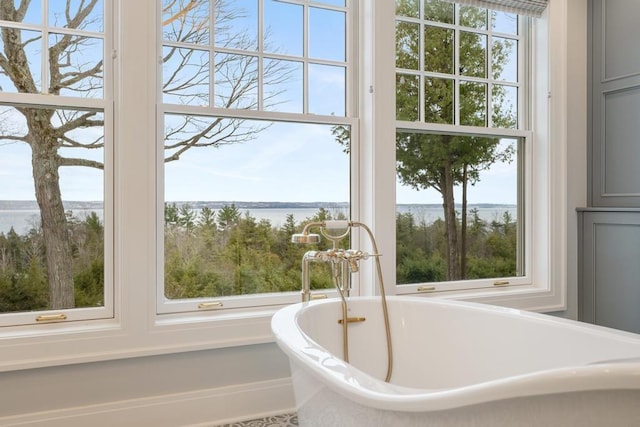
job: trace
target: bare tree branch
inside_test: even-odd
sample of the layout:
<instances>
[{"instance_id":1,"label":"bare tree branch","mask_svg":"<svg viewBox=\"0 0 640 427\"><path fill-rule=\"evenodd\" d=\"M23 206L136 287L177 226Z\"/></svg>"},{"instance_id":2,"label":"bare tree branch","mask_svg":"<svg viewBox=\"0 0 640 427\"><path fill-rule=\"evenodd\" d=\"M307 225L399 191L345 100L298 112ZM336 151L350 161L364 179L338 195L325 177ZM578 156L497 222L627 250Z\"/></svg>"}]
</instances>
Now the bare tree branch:
<instances>
[{"instance_id":1,"label":"bare tree branch","mask_svg":"<svg viewBox=\"0 0 640 427\"><path fill-rule=\"evenodd\" d=\"M64 143L60 145L69 148L76 148L95 149L104 148L104 138L100 137L94 140L93 142L85 143L80 142L66 136L61 138L60 137L60 141Z\"/></svg>"},{"instance_id":2,"label":"bare tree branch","mask_svg":"<svg viewBox=\"0 0 640 427\"><path fill-rule=\"evenodd\" d=\"M103 170L105 165L101 162L95 161L89 159L77 158L72 158L58 157L58 162L59 166L78 166L89 167L98 169Z\"/></svg>"},{"instance_id":3,"label":"bare tree branch","mask_svg":"<svg viewBox=\"0 0 640 427\"><path fill-rule=\"evenodd\" d=\"M162 25L164 26L168 25L174 21L182 18L191 10L196 6L198 0L192 0L184 7L179 9L179 11L172 16L167 19L163 21ZM175 5L176 1L172 0L163 10L163 12L171 9Z\"/></svg>"},{"instance_id":4,"label":"bare tree branch","mask_svg":"<svg viewBox=\"0 0 640 427\"><path fill-rule=\"evenodd\" d=\"M89 112L86 112L74 118L72 117L68 117L68 120L64 121L62 125L55 129L56 136L60 138L64 136L68 132L72 130L80 128L84 128L96 126L104 126L104 120L90 120L90 118L95 116L97 113L93 111Z\"/></svg>"},{"instance_id":5,"label":"bare tree branch","mask_svg":"<svg viewBox=\"0 0 640 427\"><path fill-rule=\"evenodd\" d=\"M81 28L81 25L86 24L86 18L93 10L98 1L99 0L89 0L89 3L83 8L86 0L82 0L78 6L75 16L71 16L69 12L71 2L67 2L66 7L65 13L68 25L66 25L70 28Z\"/></svg>"},{"instance_id":6,"label":"bare tree branch","mask_svg":"<svg viewBox=\"0 0 640 427\"><path fill-rule=\"evenodd\" d=\"M216 119L208 125L204 125L204 121L191 116L185 117L185 121L199 128L197 133L186 139L183 137L175 143L165 145L165 150L172 153L165 158L165 162L178 160L183 153L189 149L195 147L209 147L233 144L249 140L254 137L257 130L248 126L245 131L241 131L244 120L228 119ZM184 128L188 125L185 122Z\"/></svg>"},{"instance_id":7,"label":"bare tree branch","mask_svg":"<svg viewBox=\"0 0 640 427\"><path fill-rule=\"evenodd\" d=\"M27 138L25 136L5 135L0 135L0 141L4 140L5 141L9 141L9 142L1 144L0 145L0 146L4 146L9 145L15 142L27 142Z\"/></svg>"}]
</instances>

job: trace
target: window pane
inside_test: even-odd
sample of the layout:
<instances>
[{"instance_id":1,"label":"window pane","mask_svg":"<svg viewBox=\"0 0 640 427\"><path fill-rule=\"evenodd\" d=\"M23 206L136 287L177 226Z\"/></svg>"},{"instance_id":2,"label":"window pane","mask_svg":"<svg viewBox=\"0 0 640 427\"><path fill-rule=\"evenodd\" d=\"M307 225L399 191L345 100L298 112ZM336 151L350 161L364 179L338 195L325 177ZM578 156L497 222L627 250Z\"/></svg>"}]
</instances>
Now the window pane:
<instances>
[{"instance_id":1,"label":"window pane","mask_svg":"<svg viewBox=\"0 0 640 427\"><path fill-rule=\"evenodd\" d=\"M263 84L264 110L297 113L303 113L303 86L304 82L303 73L303 64L299 62L280 60L276 60L264 59Z\"/></svg>"},{"instance_id":2,"label":"window pane","mask_svg":"<svg viewBox=\"0 0 640 427\"><path fill-rule=\"evenodd\" d=\"M420 109L419 108L419 76L403 74L396 74L396 120L415 121L419 120Z\"/></svg>"},{"instance_id":3,"label":"window pane","mask_svg":"<svg viewBox=\"0 0 640 427\"><path fill-rule=\"evenodd\" d=\"M241 2L237 1L221 1L209 2L214 5L215 21L215 26L213 30L215 33L215 46L218 48L230 48L249 51L258 51L258 2L255 0L245 0ZM207 25L204 30L209 30Z\"/></svg>"},{"instance_id":4,"label":"window pane","mask_svg":"<svg viewBox=\"0 0 640 427\"><path fill-rule=\"evenodd\" d=\"M492 27L495 32L517 35L518 33L518 15L511 13L496 11L491 11L492 21Z\"/></svg>"},{"instance_id":5,"label":"window pane","mask_svg":"<svg viewBox=\"0 0 640 427\"><path fill-rule=\"evenodd\" d=\"M518 125L518 89L512 86L498 85L494 85L492 89L492 96L493 114L492 119L493 123L493 127L513 129L516 129Z\"/></svg>"},{"instance_id":6,"label":"window pane","mask_svg":"<svg viewBox=\"0 0 640 427\"><path fill-rule=\"evenodd\" d=\"M304 39L303 34L303 6L283 2L276 0L264 0L264 52L270 52L298 56L303 56L303 43Z\"/></svg>"},{"instance_id":7,"label":"window pane","mask_svg":"<svg viewBox=\"0 0 640 427\"><path fill-rule=\"evenodd\" d=\"M162 14L163 34L164 41L189 43L206 45L210 42L209 25L210 14L209 7L210 2L193 2L189 0L163 0Z\"/></svg>"},{"instance_id":8,"label":"window pane","mask_svg":"<svg viewBox=\"0 0 640 427\"><path fill-rule=\"evenodd\" d=\"M10 106L0 109L0 130L5 142L0 145L0 188L4 189L0 203L0 313L81 307L104 306L104 227L103 223L104 163L104 118L102 113L72 110L29 108L22 107L19 112Z\"/></svg>"},{"instance_id":9,"label":"window pane","mask_svg":"<svg viewBox=\"0 0 640 427\"><path fill-rule=\"evenodd\" d=\"M460 124L472 126L487 126L487 85L484 83L470 82L460 82Z\"/></svg>"},{"instance_id":10,"label":"window pane","mask_svg":"<svg viewBox=\"0 0 640 427\"><path fill-rule=\"evenodd\" d=\"M494 79L512 82L518 82L518 45L516 40L506 38L494 37L492 45L492 70Z\"/></svg>"},{"instance_id":11,"label":"window pane","mask_svg":"<svg viewBox=\"0 0 640 427\"><path fill-rule=\"evenodd\" d=\"M425 71L452 74L454 71L454 30L430 26L425 26L424 33L424 39Z\"/></svg>"},{"instance_id":12,"label":"window pane","mask_svg":"<svg viewBox=\"0 0 640 427\"><path fill-rule=\"evenodd\" d=\"M169 298L213 297L300 290L300 261L305 251L319 247L293 245L290 241L293 233L301 231L303 222L313 219L345 219L349 217L349 144L350 129L342 126L270 122L176 115L166 115L165 120L165 154L167 158L181 152L179 160L165 163L164 183L165 195L165 295ZM331 276L324 266L313 266L312 271L312 288L332 288Z\"/></svg>"},{"instance_id":13,"label":"window pane","mask_svg":"<svg viewBox=\"0 0 640 427\"><path fill-rule=\"evenodd\" d=\"M22 62L22 67L2 67L0 70L0 90L4 92L17 92L40 93L42 90L42 33L38 31L31 31L5 27L0 27L0 31L6 34L6 37L0 37L0 53L14 64L18 62L17 58L24 56L26 62ZM14 41L13 43L5 44L4 39Z\"/></svg>"},{"instance_id":14,"label":"window pane","mask_svg":"<svg viewBox=\"0 0 640 427\"><path fill-rule=\"evenodd\" d=\"M164 121L165 139L163 179L165 207L164 254L164 295L170 300L300 291L301 258L307 250L327 249L328 241L312 247L295 246L290 243L291 235L302 230L303 224L310 220L343 219L350 217L350 120L346 120L347 110L348 40L349 10L345 0L308 1L249 0L229 2L209 2L215 9L211 43L190 49L183 44L164 40L165 51L175 49L177 60L190 54L190 61L175 60L167 75L176 81L174 94L165 91L164 102L171 102L170 113L160 113L159 120ZM180 105L207 105L207 96L214 96L208 103L220 109L242 109L242 117L196 115ZM325 263L314 263L311 273L312 288L333 288L332 277ZM263 111L296 114L292 122L266 120ZM187 301L165 306L161 300L158 311L193 310ZM226 301L224 307L260 304L263 298ZM316 123L320 114L324 123L330 120L333 125ZM214 87L206 86L209 79Z\"/></svg>"},{"instance_id":15,"label":"window pane","mask_svg":"<svg viewBox=\"0 0 640 427\"><path fill-rule=\"evenodd\" d=\"M254 109L258 109L258 59L254 56L218 53L214 55L215 67L214 83L215 99L215 106L221 108Z\"/></svg>"},{"instance_id":16,"label":"window pane","mask_svg":"<svg viewBox=\"0 0 640 427\"><path fill-rule=\"evenodd\" d=\"M104 32L104 8L102 0L96 0L95 3L84 0L69 0L63 1L59 0L55 1L49 0L48 7L49 25L54 27L79 29L94 32ZM78 25L75 21L76 16L87 15Z\"/></svg>"},{"instance_id":17,"label":"window pane","mask_svg":"<svg viewBox=\"0 0 640 427\"><path fill-rule=\"evenodd\" d=\"M207 51L166 46L163 49L163 65L162 72L163 76L162 89L164 102L185 105L193 105L204 106L209 105L209 53Z\"/></svg>"},{"instance_id":18,"label":"window pane","mask_svg":"<svg viewBox=\"0 0 640 427\"><path fill-rule=\"evenodd\" d=\"M49 69L59 69L53 75L50 82L49 93L56 95L71 96L86 98L103 98L103 68L104 48L102 39L79 36L75 36L59 34L50 34L49 39Z\"/></svg>"},{"instance_id":19,"label":"window pane","mask_svg":"<svg viewBox=\"0 0 640 427\"><path fill-rule=\"evenodd\" d=\"M443 123L454 124L454 82L452 79L432 78L425 78L425 121L432 123Z\"/></svg>"},{"instance_id":20,"label":"window pane","mask_svg":"<svg viewBox=\"0 0 640 427\"><path fill-rule=\"evenodd\" d=\"M41 4L41 0L33 0L26 6L27 8L24 17L20 20L16 19L16 14L12 13L11 9L3 9L0 13L0 19L9 21L40 25L42 23ZM14 8L18 8L21 2L20 0L13 0Z\"/></svg>"},{"instance_id":21,"label":"window pane","mask_svg":"<svg viewBox=\"0 0 640 427\"><path fill-rule=\"evenodd\" d=\"M517 140L469 136L397 132L397 172L396 227L397 283L404 284L518 276L522 275L517 265L520 220L518 214Z\"/></svg>"},{"instance_id":22,"label":"window pane","mask_svg":"<svg viewBox=\"0 0 640 427\"><path fill-rule=\"evenodd\" d=\"M396 0L396 15L398 16L407 17L418 18L420 13L420 0Z\"/></svg>"},{"instance_id":23,"label":"window pane","mask_svg":"<svg viewBox=\"0 0 640 427\"><path fill-rule=\"evenodd\" d=\"M327 60L346 61L346 17L344 12L330 10L317 8L309 8L309 57Z\"/></svg>"},{"instance_id":24,"label":"window pane","mask_svg":"<svg viewBox=\"0 0 640 427\"><path fill-rule=\"evenodd\" d=\"M452 24L454 21L454 4L450 2L446 1L438 0L424 0L424 20Z\"/></svg>"},{"instance_id":25,"label":"window pane","mask_svg":"<svg viewBox=\"0 0 640 427\"><path fill-rule=\"evenodd\" d=\"M415 70L419 70L419 34L420 28L419 24L397 21L396 24L396 67L401 68Z\"/></svg>"},{"instance_id":26,"label":"window pane","mask_svg":"<svg viewBox=\"0 0 640 427\"><path fill-rule=\"evenodd\" d=\"M328 66L317 64L309 64L309 114L316 114L340 116L345 116L346 112L345 108L346 92L346 67Z\"/></svg>"},{"instance_id":27,"label":"window pane","mask_svg":"<svg viewBox=\"0 0 640 427\"><path fill-rule=\"evenodd\" d=\"M415 121L421 118L426 122L457 125L510 128L517 128L518 117L517 90L519 83L519 42L517 38L494 36L491 31L487 31L487 19L494 11L456 4L458 20L457 24L436 25L426 20L415 22L396 19L396 116L398 120ZM425 10L441 11L454 6L450 1L425 1L423 5ZM420 56L419 51L423 55L423 67L418 66ZM408 7L412 5L398 1L395 5ZM419 86L423 91L423 99L419 99ZM420 37L420 27L424 33Z\"/></svg>"},{"instance_id":28,"label":"window pane","mask_svg":"<svg viewBox=\"0 0 640 427\"><path fill-rule=\"evenodd\" d=\"M478 29L487 29L487 10L485 9L472 6L468 6L462 5L459 10L459 23L461 26Z\"/></svg>"},{"instance_id":29,"label":"window pane","mask_svg":"<svg viewBox=\"0 0 640 427\"><path fill-rule=\"evenodd\" d=\"M487 36L475 33L460 31L460 67L459 71L461 75L475 77L486 78L487 58Z\"/></svg>"}]
</instances>

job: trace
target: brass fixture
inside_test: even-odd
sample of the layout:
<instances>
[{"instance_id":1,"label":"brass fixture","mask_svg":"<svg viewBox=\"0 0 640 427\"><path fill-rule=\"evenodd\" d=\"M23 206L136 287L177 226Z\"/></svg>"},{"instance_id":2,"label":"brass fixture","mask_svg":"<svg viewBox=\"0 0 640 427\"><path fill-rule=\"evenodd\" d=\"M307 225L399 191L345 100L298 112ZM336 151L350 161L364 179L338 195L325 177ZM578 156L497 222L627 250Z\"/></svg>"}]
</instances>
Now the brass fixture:
<instances>
[{"instance_id":1,"label":"brass fixture","mask_svg":"<svg viewBox=\"0 0 640 427\"><path fill-rule=\"evenodd\" d=\"M54 322L67 320L67 315L63 313L57 313L59 314L41 315L37 316L35 320L38 322Z\"/></svg>"},{"instance_id":2,"label":"brass fixture","mask_svg":"<svg viewBox=\"0 0 640 427\"><path fill-rule=\"evenodd\" d=\"M303 303L315 298L310 291L309 263L313 261L327 262L331 263L333 283L341 299L342 317L338 322L342 324L343 336L343 358L345 362L349 363L348 340L348 323L365 321L365 317L347 317L348 309L345 295L349 297L349 274L359 271L358 262L373 257L375 262L382 304L383 316L385 327L387 350L387 372L385 381L389 383L392 373L393 357L388 309L377 244L370 228L361 222L341 220L311 222L306 225L301 233L292 235L291 242L296 243L318 243L321 235L332 241L332 248L324 251L309 251L304 254L302 262L302 287L301 294ZM338 243L350 233L351 228L363 228L368 235L373 249L373 255L359 250L338 248ZM311 228L319 228L320 235L310 233ZM340 234L333 234L328 230L346 230Z\"/></svg>"},{"instance_id":3,"label":"brass fixture","mask_svg":"<svg viewBox=\"0 0 640 427\"><path fill-rule=\"evenodd\" d=\"M199 303L198 305L198 309L204 309L221 308L223 307L223 303L219 301L216 301L212 302L207 302Z\"/></svg>"},{"instance_id":4,"label":"brass fixture","mask_svg":"<svg viewBox=\"0 0 640 427\"><path fill-rule=\"evenodd\" d=\"M360 317L348 317L346 320L347 323L354 323L367 321L365 317L358 316ZM343 324L344 323L344 319L339 319L338 322L339 324Z\"/></svg>"}]
</instances>

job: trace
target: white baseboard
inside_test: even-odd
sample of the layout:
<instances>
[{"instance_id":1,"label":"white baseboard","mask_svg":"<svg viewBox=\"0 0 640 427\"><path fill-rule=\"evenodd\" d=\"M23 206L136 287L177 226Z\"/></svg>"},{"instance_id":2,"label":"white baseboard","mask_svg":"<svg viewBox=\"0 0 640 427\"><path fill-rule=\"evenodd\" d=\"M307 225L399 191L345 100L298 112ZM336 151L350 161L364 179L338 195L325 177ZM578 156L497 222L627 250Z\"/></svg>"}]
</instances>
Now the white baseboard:
<instances>
[{"instance_id":1,"label":"white baseboard","mask_svg":"<svg viewBox=\"0 0 640 427\"><path fill-rule=\"evenodd\" d=\"M292 412L295 406L291 379L282 379L167 395L157 396L42 412L4 417L0 417L0 426L43 427L143 427L214 426L228 422L246 420L264 416Z\"/></svg>"}]
</instances>

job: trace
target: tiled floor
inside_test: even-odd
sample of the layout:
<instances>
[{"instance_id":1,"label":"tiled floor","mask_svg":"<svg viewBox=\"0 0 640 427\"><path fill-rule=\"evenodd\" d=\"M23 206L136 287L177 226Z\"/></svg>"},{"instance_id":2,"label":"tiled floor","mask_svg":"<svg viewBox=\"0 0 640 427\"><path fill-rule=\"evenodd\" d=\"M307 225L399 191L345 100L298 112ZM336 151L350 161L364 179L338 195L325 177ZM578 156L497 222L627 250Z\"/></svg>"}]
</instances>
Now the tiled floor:
<instances>
[{"instance_id":1,"label":"tiled floor","mask_svg":"<svg viewBox=\"0 0 640 427\"><path fill-rule=\"evenodd\" d=\"M223 425L218 427L298 427L298 421L297 416L294 412L294 414L285 414L267 417L263 418L240 422L228 424Z\"/></svg>"}]
</instances>

